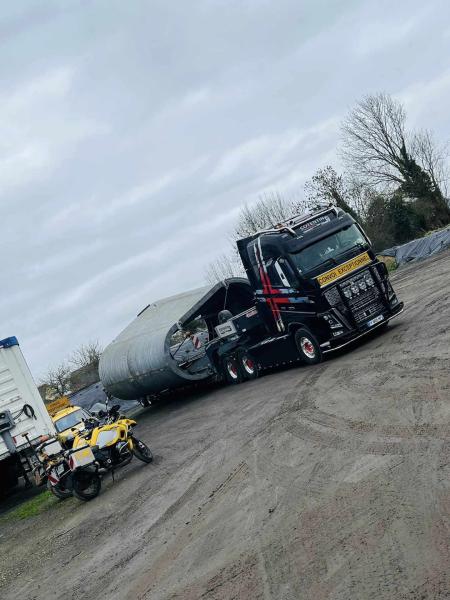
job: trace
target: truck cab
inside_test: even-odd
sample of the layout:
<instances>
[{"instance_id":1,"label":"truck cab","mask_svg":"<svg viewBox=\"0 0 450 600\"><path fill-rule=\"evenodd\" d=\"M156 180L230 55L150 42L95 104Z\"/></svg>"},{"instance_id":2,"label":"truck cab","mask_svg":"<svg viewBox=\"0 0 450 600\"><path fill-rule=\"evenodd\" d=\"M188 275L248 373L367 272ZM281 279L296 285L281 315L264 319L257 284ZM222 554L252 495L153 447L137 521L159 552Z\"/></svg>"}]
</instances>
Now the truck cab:
<instances>
[{"instance_id":1,"label":"truck cab","mask_svg":"<svg viewBox=\"0 0 450 600\"><path fill-rule=\"evenodd\" d=\"M264 232L238 242L238 248L248 276L254 287L258 311L272 333L279 334L292 331L296 326L301 325L311 329L324 349L333 349L386 322L402 310L403 304L398 299L390 283L385 265L376 258L370 242L360 225L348 213L333 207L308 216L295 218L270 231Z\"/></svg>"}]
</instances>

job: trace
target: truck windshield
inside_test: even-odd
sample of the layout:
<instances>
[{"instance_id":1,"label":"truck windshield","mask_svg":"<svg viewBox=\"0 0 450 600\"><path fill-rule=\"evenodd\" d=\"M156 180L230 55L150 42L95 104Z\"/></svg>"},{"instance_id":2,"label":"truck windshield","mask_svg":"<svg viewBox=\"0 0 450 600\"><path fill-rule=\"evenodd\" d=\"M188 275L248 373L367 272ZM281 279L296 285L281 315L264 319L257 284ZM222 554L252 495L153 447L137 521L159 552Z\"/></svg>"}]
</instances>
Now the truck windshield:
<instances>
[{"instance_id":1,"label":"truck windshield","mask_svg":"<svg viewBox=\"0 0 450 600\"><path fill-rule=\"evenodd\" d=\"M332 267L345 261L351 250L355 250L355 253L363 251L368 247L368 243L361 231L354 223L348 227L324 238L308 246L299 252L291 256L299 272L303 274L313 271L323 271Z\"/></svg>"},{"instance_id":2,"label":"truck windshield","mask_svg":"<svg viewBox=\"0 0 450 600\"><path fill-rule=\"evenodd\" d=\"M60 433L67 429L71 428L75 426L83 420L83 415L81 410L77 410L55 421L55 426L56 430Z\"/></svg>"}]
</instances>

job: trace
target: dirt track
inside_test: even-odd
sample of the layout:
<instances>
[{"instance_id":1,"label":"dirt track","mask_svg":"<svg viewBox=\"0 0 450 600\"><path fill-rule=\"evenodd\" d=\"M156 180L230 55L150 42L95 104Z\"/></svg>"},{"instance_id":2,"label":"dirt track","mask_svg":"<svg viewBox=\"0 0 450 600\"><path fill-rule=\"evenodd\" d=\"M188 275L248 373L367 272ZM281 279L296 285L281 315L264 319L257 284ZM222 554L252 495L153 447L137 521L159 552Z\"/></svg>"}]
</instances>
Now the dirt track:
<instances>
[{"instance_id":1,"label":"dirt track","mask_svg":"<svg viewBox=\"0 0 450 600\"><path fill-rule=\"evenodd\" d=\"M107 479L100 497L84 505L72 498L39 517L4 526L0 534L0 597L23 600L51 598L185 600L287 600L444 599L450 595L450 256L449 252L423 263L401 269L392 280L407 310L392 323L389 330L316 367L292 368L237 387L213 390L182 401L174 401L142 414L138 433L158 454L154 464L147 467L136 461L116 475L114 485Z\"/></svg>"}]
</instances>

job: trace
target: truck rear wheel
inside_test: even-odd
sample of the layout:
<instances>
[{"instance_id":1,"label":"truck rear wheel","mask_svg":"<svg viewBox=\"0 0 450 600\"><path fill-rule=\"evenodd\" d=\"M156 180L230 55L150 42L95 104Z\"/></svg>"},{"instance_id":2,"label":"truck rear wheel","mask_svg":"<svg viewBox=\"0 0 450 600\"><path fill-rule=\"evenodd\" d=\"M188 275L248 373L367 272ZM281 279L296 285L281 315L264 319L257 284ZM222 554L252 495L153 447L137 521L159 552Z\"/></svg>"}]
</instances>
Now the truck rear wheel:
<instances>
[{"instance_id":1,"label":"truck rear wheel","mask_svg":"<svg viewBox=\"0 0 450 600\"><path fill-rule=\"evenodd\" d=\"M240 384L243 380L242 370L241 370L239 361L234 355L224 356L223 363L223 369L226 380L228 384Z\"/></svg>"},{"instance_id":2,"label":"truck rear wheel","mask_svg":"<svg viewBox=\"0 0 450 600\"><path fill-rule=\"evenodd\" d=\"M243 378L247 380L252 380L258 378L259 374L259 369L257 364L255 360L252 355L245 350L241 350L238 355Z\"/></svg>"},{"instance_id":3,"label":"truck rear wheel","mask_svg":"<svg viewBox=\"0 0 450 600\"><path fill-rule=\"evenodd\" d=\"M307 328L301 328L296 331L295 336L295 341L301 360L306 364L316 364L322 361L322 352L319 343L313 334Z\"/></svg>"}]
</instances>

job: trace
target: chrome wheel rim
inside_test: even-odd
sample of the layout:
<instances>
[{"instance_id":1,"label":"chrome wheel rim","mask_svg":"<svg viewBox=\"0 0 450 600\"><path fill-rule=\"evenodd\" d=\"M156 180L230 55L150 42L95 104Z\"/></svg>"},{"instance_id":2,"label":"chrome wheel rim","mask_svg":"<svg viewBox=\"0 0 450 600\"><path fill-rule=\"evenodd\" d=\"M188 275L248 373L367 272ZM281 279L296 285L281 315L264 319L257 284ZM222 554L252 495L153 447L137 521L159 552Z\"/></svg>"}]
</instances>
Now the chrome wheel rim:
<instances>
[{"instance_id":1,"label":"chrome wheel rim","mask_svg":"<svg viewBox=\"0 0 450 600\"><path fill-rule=\"evenodd\" d=\"M238 370L236 366L233 362L229 361L227 361L227 370L231 378L235 380L238 378Z\"/></svg>"},{"instance_id":2,"label":"chrome wheel rim","mask_svg":"<svg viewBox=\"0 0 450 600\"><path fill-rule=\"evenodd\" d=\"M310 358L311 359L315 358L316 354L316 352L313 344L310 339L306 337L302 337L300 341L300 343L302 350L306 357Z\"/></svg>"},{"instance_id":3,"label":"chrome wheel rim","mask_svg":"<svg viewBox=\"0 0 450 600\"><path fill-rule=\"evenodd\" d=\"M246 356L245 356L242 361L242 362L244 369L248 374L253 375L255 372L255 366L254 361L250 358Z\"/></svg>"}]
</instances>

